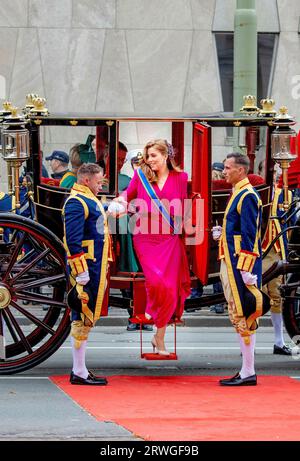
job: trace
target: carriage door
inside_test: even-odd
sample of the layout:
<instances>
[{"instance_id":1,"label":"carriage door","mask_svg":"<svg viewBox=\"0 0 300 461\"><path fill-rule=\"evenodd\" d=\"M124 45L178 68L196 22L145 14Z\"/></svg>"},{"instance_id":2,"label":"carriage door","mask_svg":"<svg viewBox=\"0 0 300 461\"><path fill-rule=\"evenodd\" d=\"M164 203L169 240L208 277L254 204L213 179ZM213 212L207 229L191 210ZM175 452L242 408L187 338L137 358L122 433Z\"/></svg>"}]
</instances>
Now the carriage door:
<instances>
[{"instance_id":1,"label":"carriage door","mask_svg":"<svg viewBox=\"0 0 300 461\"><path fill-rule=\"evenodd\" d=\"M195 245L191 245L190 250L192 266L192 270L202 283L203 285L207 285L210 240L211 214L211 129L208 125L201 123L195 123L193 126L192 164L192 196L194 199L198 197L202 199L201 206L201 218L200 225L202 229L201 238ZM192 208L195 210L195 200Z\"/></svg>"}]
</instances>

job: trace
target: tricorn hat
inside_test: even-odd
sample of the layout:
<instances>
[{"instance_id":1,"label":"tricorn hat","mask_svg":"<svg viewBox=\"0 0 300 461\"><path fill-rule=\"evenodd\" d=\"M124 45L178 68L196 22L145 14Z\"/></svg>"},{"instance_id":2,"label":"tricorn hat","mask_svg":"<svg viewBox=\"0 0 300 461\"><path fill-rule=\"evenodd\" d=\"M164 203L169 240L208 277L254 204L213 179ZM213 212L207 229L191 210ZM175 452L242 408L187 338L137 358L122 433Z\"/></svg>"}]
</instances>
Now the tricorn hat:
<instances>
[{"instance_id":1,"label":"tricorn hat","mask_svg":"<svg viewBox=\"0 0 300 461\"><path fill-rule=\"evenodd\" d=\"M91 299L90 292L89 288L87 286L83 286L78 284L75 284L68 293L67 296L67 303L70 309L76 312L81 313L83 312L82 305L84 304L88 304L89 300Z\"/></svg>"},{"instance_id":2,"label":"tricorn hat","mask_svg":"<svg viewBox=\"0 0 300 461\"><path fill-rule=\"evenodd\" d=\"M269 296L264 292L260 289L254 285L245 285L244 298L243 312L246 318L248 328L253 330L256 329L258 325L256 319L266 314L270 310L272 302ZM253 325L254 321L256 323Z\"/></svg>"}]
</instances>

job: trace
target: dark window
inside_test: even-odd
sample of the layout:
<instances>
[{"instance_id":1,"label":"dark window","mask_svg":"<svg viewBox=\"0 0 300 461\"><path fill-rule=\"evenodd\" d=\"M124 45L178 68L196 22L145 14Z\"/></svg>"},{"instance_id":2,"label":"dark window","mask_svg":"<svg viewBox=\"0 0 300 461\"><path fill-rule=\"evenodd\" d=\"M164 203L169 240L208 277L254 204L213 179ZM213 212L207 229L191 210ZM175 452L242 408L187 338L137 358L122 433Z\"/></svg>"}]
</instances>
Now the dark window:
<instances>
[{"instance_id":1,"label":"dark window","mask_svg":"<svg viewBox=\"0 0 300 461\"><path fill-rule=\"evenodd\" d=\"M269 93L270 87L270 83L272 79L272 66L275 53L276 34L266 33L259 33L258 36L258 58L257 71L258 75L257 86L257 97L258 103L261 99L272 96Z\"/></svg>"},{"instance_id":2,"label":"dark window","mask_svg":"<svg viewBox=\"0 0 300 461\"><path fill-rule=\"evenodd\" d=\"M233 33L215 33L217 51L219 70L223 102L223 107L225 112L233 112Z\"/></svg>"},{"instance_id":3,"label":"dark window","mask_svg":"<svg viewBox=\"0 0 300 461\"><path fill-rule=\"evenodd\" d=\"M225 33L217 32L215 35L221 85L224 111L229 112L233 112L233 33ZM258 59L257 72L258 76L257 87L257 103L263 98L270 97L269 92L272 68L276 40L276 34L272 33L258 33Z\"/></svg>"}]
</instances>

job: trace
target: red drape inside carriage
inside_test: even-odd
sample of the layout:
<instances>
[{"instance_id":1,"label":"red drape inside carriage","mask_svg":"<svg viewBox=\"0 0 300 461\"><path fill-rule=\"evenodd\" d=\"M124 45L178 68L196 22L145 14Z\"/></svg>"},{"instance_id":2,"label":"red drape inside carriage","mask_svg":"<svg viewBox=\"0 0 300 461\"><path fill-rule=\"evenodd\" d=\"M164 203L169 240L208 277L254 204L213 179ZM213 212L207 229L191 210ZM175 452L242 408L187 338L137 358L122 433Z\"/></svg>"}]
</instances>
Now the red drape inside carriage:
<instances>
[{"instance_id":1,"label":"red drape inside carriage","mask_svg":"<svg viewBox=\"0 0 300 461\"><path fill-rule=\"evenodd\" d=\"M203 237L200 242L190 246L190 253L193 273L199 278L203 285L207 285L209 257L211 218L211 127L199 123L195 123L193 127L192 169L192 197L199 197L203 200L201 204L202 210L201 216L203 221L200 224L203 231ZM197 203L194 200L193 212Z\"/></svg>"}]
</instances>

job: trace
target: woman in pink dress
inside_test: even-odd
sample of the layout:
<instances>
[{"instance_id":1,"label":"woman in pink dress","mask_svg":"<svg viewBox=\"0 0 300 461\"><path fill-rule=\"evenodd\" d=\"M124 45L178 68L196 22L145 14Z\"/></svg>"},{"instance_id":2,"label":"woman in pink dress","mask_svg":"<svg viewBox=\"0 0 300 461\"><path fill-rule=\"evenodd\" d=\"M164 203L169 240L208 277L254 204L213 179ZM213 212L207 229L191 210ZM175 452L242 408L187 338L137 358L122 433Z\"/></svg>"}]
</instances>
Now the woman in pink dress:
<instances>
[{"instance_id":1,"label":"woman in pink dress","mask_svg":"<svg viewBox=\"0 0 300 461\"><path fill-rule=\"evenodd\" d=\"M135 250L145 276L145 284L147 296L145 315L148 319L152 318L157 330L151 341L154 349L161 355L169 355L164 342L166 327L173 316L179 318L183 315L184 302L190 293L190 277L186 253L182 237L183 209L184 201L187 197L187 174L179 169L175 164L173 147L165 140L160 139L147 143L144 149L139 170L136 170L126 192L115 200L125 205L126 199L130 206L135 205L137 211L134 217L133 241ZM166 212L164 217L158 208L163 202ZM153 190L160 202L153 200ZM175 223L175 231L172 224Z\"/></svg>"}]
</instances>

